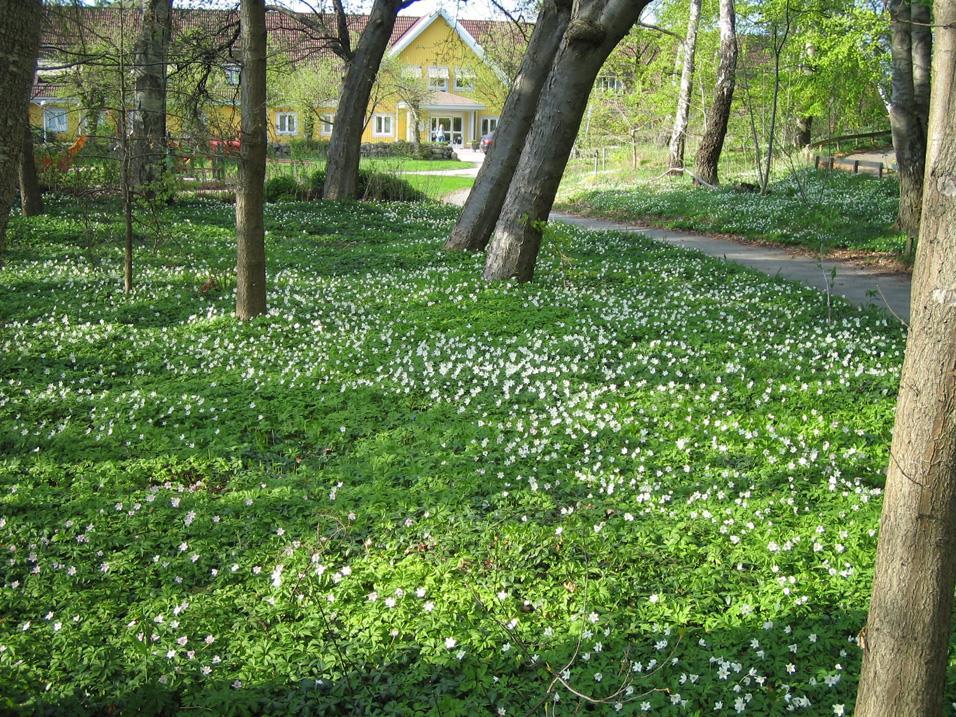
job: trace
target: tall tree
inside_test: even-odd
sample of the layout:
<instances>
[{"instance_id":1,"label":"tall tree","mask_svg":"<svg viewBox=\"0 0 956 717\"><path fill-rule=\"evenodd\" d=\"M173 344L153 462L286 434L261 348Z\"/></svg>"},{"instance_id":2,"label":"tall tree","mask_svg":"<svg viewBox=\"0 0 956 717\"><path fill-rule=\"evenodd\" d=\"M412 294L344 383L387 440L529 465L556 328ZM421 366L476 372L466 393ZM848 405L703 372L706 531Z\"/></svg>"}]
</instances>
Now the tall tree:
<instances>
[{"instance_id":1,"label":"tall tree","mask_svg":"<svg viewBox=\"0 0 956 717\"><path fill-rule=\"evenodd\" d=\"M241 127L238 186L236 194L237 271L236 316L243 321L264 314L266 310L266 262L264 240L264 186L266 166L267 134L266 64L267 46L265 16L265 0L240 0L240 24L242 55L241 85L240 89Z\"/></svg>"},{"instance_id":2,"label":"tall tree","mask_svg":"<svg viewBox=\"0 0 956 717\"><path fill-rule=\"evenodd\" d=\"M952 230L956 223L956 1L938 0L935 8L938 31L929 126L928 166L912 291L912 312L900 385L881 521L870 610L863 636L863 663L856 710L857 717L908 715L934 716L942 714L956 571L956 411L956 233Z\"/></svg>"},{"instance_id":3,"label":"tall tree","mask_svg":"<svg viewBox=\"0 0 956 717\"><path fill-rule=\"evenodd\" d=\"M719 184L718 165L727 131L736 80L737 50L736 25L736 14L733 0L719 0L719 33L720 37L718 66L713 101L706 117L704 133L696 157L696 176L699 181L711 185Z\"/></svg>"},{"instance_id":4,"label":"tall tree","mask_svg":"<svg viewBox=\"0 0 956 717\"><path fill-rule=\"evenodd\" d=\"M687 31L683 46L683 62L675 120L669 144L669 170L677 172L683 170L684 164L684 154L689 116L691 95L695 65L696 43L702 4L702 0L691 0L690 5Z\"/></svg>"},{"instance_id":5,"label":"tall tree","mask_svg":"<svg viewBox=\"0 0 956 717\"><path fill-rule=\"evenodd\" d=\"M929 24L930 10L921 0L890 0L889 5L891 24L890 40L892 64L892 88L888 108L900 186L898 226L908 236L906 254L912 256L919 230L925 162L930 74L931 34Z\"/></svg>"},{"instance_id":6,"label":"tall tree","mask_svg":"<svg viewBox=\"0 0 956 717\"><path fill-rule=\"evenodd\" d=\"M18 176L21 206L21 215L26 216L35 216L43 213L43 202L41 190L37 175L33 142L33 132L27 116L24 126L23 139L18 168Z\"/></svg>"},{"instance_id":7,"label":"tall tree","mask_svg":"<svg viewBox=\"0 0 956 717\"><path fill-rule=\"evenodd\" d=\"M15 188L13 179L16 173L24 138L24 125L38 53L41 22L41 0L0 0L0 66L3 70L0 74L0 97L5 98L0 104L0 263L2 259L5 242L5 232Z\"/></svg>"},{"instance_id":8,"label":"tall tree","mask_svg":"<svg viewBox=\"0 0 956 717\"><path fill-rule=\"evenodd\" d=\"M485 249L492 234L534 118L545 82L571 15L571 0L546 0L542 7L520 68L504 105L492 148L482 165L456 224L445 244L445 249L480 251Z\"/></svg>"},{"instance_id":9,"label":"tall tree","mask_svg":"<svg viewBox=\"0 0 956 717\"><path fill-rule=\"evenodd\" d=\"M156 181L162 173L166 156L166 105L167 63L172 24L171 23L173 0L142 0L142 19L140 32L134 47L134 69L135 79L134 110L132 114L132 131L133 183L137 185L148 185Z\"/></svg>"},{"instance_id":10,"label":"tall tree","mask_svg":"<svg viewBox=\"0 0 956 717\"><path fill-rule=\"evenodd\" d=\"M528 282L532 277L542 235L542 226L546 222L582 120L594 82L608 55L634 24L647 4L646 0L576 0L572 17L563 36L538 104L538 110L505 199L488 252L484 273L485 280L515 279Z\"/></svg>"},{"instance_id":11,"label":"tall tree","mask_svg":"<svg viewBox=\"0 0 956 717\"><path fill-rule=\"evenodd\" d=\"M323 199L354 199L356 195L362 133L373 85L393 30L398 12L417 0L374 0L368 19L354 52L348 52L346 70L334 118L332 136L329 145ZM344 25L344 10L340 1L336 3L336 13L340 19L340 26ZM343 45L348 49L348 40Z\"/></svg>"}]
</instances>

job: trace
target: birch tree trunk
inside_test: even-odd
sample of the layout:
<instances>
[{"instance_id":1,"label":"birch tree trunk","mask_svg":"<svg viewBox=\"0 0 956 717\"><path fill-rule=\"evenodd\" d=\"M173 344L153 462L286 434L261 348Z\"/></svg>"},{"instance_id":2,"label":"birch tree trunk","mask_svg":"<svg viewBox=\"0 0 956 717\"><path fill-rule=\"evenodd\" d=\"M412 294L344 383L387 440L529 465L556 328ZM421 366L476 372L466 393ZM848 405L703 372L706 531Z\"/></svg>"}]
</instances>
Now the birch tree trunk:
<instances>
[{"instance_id":1,"label":"birch tree trunk","mask_svg":"<svg viewBox=\"0 0 956 717\"><path fill-rule=\"evenodd\" d=\"M543 88L571 15L571 0L546 0L539 14L518 74L505 102L492 146L481 167L456 224L444 246L450 250L482 251L487 246L503 205L536 111Z\"/></svg>"},{"instance_id":2,"label":"birch tree trunk","mask_svg":"<svg viewBox=\"0 0 956 717\"><path fill-rule=\"evenodd\" d=\"M683 46L683 62L675 120L669 144L669 170L676 173L684 169L684 155L695 64L696 41L701 11L702 0L691 0L690 4L688 26L685 40Z\"/></svg>"},{"instance_id":3,"label":"birch tree trunk","mask_svg":"<svg viewBox=\"0 0 956 717\"><path fill-rule=\"evenodd\" d=\"M5 233L15 189L14 181L24 137L24 122L27 116L29 99L37 58L42 17L40 0L0 0L0 66L3 70L0 74L0 96L3 100L0 104L0 265L5 247Z\"/></svg>"},{"instance_id":4,"label":"birch tree trunk","mask_svg":"<svg viewBox=\"0 0 956 717\"><path fill-rule=\"evenodd\" d=\"M892 75L892 92L889 110L889 116L897 162L897 168L900 186L900 198L898 220L899 227L908 237L907 254L912 256L913 248L919 232L925 162L926 136L917 109L914 79L914 57L911 0L890 0Z\"/></svg>"},{"instance_id":5,"label":"birch tree trunk","mask_svg":"<svg viewBox=\"0 0 956 717\"><path fill-rule=\"evenodd\" d=\"M696 156L696 175L699 180L710 185L718 185L718 165L726 134L732 103L735 85L737 54L736 27L736 14L733 0L719 0L719 60L713 101L706 119L704 133Z\"/></svg>"},{"instance_id":6,"label":"birch tree trunk","mask_svg":"<svg viewBox=\"0 0 956 717\"><path fill-rule=\"evenodd\" d=\"M393 30L398 12L415 1L387 0L375 0L370 12L367 24L348 64L334 118L332 135L329 144L323 198L329 200L355 199L356 195L361 143L372 87Z\"/></svg>"},{"instance_id":7,"label":"birch tree trunk","mask_svg":"<svg viewBox=\"0 0 956 717\"><path fill-rule=\"evenodd\" d=\"M266 313L266 266L264 240L264 189L267 141L266 84L266 51L265 0L241 0L240 13L242 55L241 93L241 136L238 184L236 196L237 274L236 315L241 321Z\"/></svg>"},{"instance_id":8,"label":"birch tree trunk","mask_svg":"<svg viewBox=\"0 0 956 717\"><path fill-rule=\"evenodd\" d=\"M516 279L527 282L532 278L542 235L542 227L547 220L574 141L577 135L594 81L609 54L636 21L647 2L643 0L576 0L574 13L564 34L538 105L538 109L505 200L489 249L484 271L485 280Z\"/></svg>"},{"instance_id":9,"label":"birch tree trunk","mask_svg":"<svg viewBox=\"0 0 956 717\"><path fill-rule=\"evenodd\" d=\"M37 175L34 153L33 140L33 134L29 121L28 112L24 123L23 142L18 167L18 177L20 193L21 211L22 216L34 216L44 213L42 194Z\"/></svg>"},{"instance_id":10,"label":"birch tree trunk","mask_svg":"<svg viewBox=\"0 0 956 717\"><path fill-rule=\"evenodd\" d=\"M134 47L134 111L132 115L132 183L138 186L151 184L157 181L163 173L166 155L166 65L171 32L172 0L143 0L141 30Z\"/></svg>"},{"instance_id":11,"label":"birch tree trunk","mask_svg":"<svg viewBox=\"0 0 956 717\"><path fill-rule=\"evenodd\" d=\"M912 314L901 381L882 513L871 604L863 642L863 665L856 707L857 717L916 715L931 717L942 715L956 568L956 331L956 94L956 2L939 0L935 6L938 29L929 135L928 167L912 291Z\"/></svg>"}]
</instances>

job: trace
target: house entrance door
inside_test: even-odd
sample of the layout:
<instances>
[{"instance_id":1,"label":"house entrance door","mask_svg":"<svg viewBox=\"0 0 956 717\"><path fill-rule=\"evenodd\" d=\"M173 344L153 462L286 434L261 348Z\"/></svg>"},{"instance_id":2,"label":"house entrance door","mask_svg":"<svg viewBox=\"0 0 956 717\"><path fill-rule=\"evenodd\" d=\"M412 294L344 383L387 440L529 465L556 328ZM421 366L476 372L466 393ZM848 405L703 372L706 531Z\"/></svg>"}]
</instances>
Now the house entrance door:
<instances>
[{"instance_id":1,"label":"house entrance door","mask_svg":"<svg viewBox=\"0 0 956 717\"><path fill-rule=\"evenodd\" d=\"M431 132L430 137L431 141L444 141L456 146L460 146L464 144L463 119L461 116L431 116Z\"/></svg>"}]
</instances>

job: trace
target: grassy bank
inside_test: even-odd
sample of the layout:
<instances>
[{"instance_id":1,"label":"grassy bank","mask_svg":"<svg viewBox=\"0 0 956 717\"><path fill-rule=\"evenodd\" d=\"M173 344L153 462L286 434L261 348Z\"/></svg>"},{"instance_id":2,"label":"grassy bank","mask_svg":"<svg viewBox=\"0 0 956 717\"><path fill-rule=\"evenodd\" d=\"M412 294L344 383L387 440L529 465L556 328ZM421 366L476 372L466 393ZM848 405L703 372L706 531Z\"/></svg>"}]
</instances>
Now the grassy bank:
<instances>
[{"instance_id":1,"label":"grassy bank","mask_svg":"<svg viewBox=\"0 0 956 717\"><path fill-rule=\"evenodd\" d=\"M632 222L643 222L670 228L729 234L826 253L838 249L901 254L905 243L903 236L893 228L898 204L898 186L895 180L853 175L841 172L825 173L801 170L771 184L769 194L765 196L751 191L742 191L729 184L715 191L694 188L687 179L661 177L636 181L618 174L571 177L559 206L568 211Z\"/></svg>"}]
</instances>

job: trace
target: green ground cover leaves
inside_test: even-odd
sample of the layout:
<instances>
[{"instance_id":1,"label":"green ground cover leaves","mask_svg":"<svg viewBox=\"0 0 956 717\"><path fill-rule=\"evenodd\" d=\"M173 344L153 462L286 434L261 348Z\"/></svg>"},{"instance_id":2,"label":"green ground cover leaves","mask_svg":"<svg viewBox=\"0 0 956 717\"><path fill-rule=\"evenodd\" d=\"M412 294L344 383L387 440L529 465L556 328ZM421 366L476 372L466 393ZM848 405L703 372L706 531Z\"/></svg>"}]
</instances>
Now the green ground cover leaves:
<instances>
[{"instance_id":1,"label":"green ground cover leaves","mask_svg":"<svg viewBox=\"0 0 956 717\"><path fill-rule=\"evenodd\" d=\"M633 182L616 187L613 179L601 178L604 188L568 192L562 207L570 211L627 221L646 222L671 228L731 234L786 245L800 246L815 252L826 253L835 249L851 249L874 252L903 253L905 238L893 225L896 219L899 187L896 181L840 172L822 173L804 169L772 183L768 195L736 189L731 182L714 192L695 188L684 178L658 178Z\"/></svg>"},{"instance_id":2,"label":"green ground cover leaves","mask_svg":"<svg viewBox=\"0 0 956 717\"><path fill-rule=\"evenodd\" d=\"M0 283L0 711L59 713L374 714L429 715L617 713L712 714L851 713L860 657L855 638L865 619L882 485L904 334L888 317L838 302L829 322L825 296L636 236L550 229L534 283L487 285L479 279L481 258L440 251L455 210L428 204L282 203L266 207L270 314L245 324L234 322L232 208L207 198L168 209L161 234L137 242L137 290L122 295L116 207L51 198L49 216L12 220L8 259Z\"/></svg>"}]
</instances>

